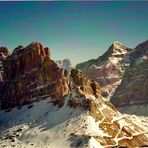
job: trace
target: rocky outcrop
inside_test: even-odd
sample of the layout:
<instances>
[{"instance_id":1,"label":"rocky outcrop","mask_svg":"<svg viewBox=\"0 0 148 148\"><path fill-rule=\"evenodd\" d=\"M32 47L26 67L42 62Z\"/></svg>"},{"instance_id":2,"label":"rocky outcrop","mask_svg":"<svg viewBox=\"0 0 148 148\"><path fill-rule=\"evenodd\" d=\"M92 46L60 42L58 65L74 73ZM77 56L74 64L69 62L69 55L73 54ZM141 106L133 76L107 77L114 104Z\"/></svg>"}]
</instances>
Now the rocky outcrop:
<instances>
[{"instance_id":1,"label":"rocky outcrop","mask_svg":"<svg viewBox=\"0 0 148 148\"><path fill-rule=\"evenodd\" d=\"M76 89L78 93L82 94L81 92L94 95L99 98L99 87L94 81L90 81L88 77L81 72L73 69L70 76L68 71L63 69L59 67L57 63L50 59L50 48L44 48L43 45L37 42L33 42L28 46L24 48L23 46L19 46L15 48L11 56L7 57L4 62L4 80L1 92L1 108L4 109L11 108L17 106L19 106L33 102L35 100L43 99L44 98L51 97L51 102L58 106L62 106L64 101L64 96L68 94L72 89Z\"/></svg>"},{"instance_id":2,"label":"rocky outcrop","mask_svg":"<svg viewBox=\"0 0 148 148\"><path fill-rule=\"evenodd\" d=\"M10 56L10 54L9 50L5 47L1 46L0 49L0 55L4 57L5 59L9 54Z\"/></svg>"},{"instance_id":3,"label":"rocky outcrop","mask_svg":"<svg viewBox=\"0 0 148 148\"><path fill-rule=\"evenodd\" d=\"M10 54L7 48L2 46L1 48L0 46L0 84L3 80L3 63L4 61Z\"/></svg>"},{"instance_id":4,"label":"rocky outcrop","mask_svg":"<svg viewBox=\"0 0 148 148\"><path fill-rule=\"evenodd\" d=\"M0 46L0 99L1 101L3 90L3 80L4 66L3 68L4 61L10 54L7 48L2 46L1 48Z\"/></svg>"},{"instance_id":5,"label":"rocky outcrop","mask_svg":"<svg viewBox=\"0 0 148 148\"><path fill-rule=\"evenodd\" d=\"M122 44L118 42L114 42L104 54L96 59L93 59L83 63L78 64L76 67L77 68L82 70L101 85L102 89L102 94L104 97L108 97L110 98L113 93L118 85L120 84L120 81L122 77L125 70L126 65L124 61L123 63L123 60L131 49L126 47Z\"/></svg>"},{"instance_id":6,"label":"rocky outcrop","mask_svg":"<svg viewBox=\"0 0 148 148\"><path fill-rule=\"evenodd\" d=\"M100 98L101 96L101 88L99 84L98 84L93 80L92 80L86 75L81 71L76 69L72 69L71 71L71 75L70 76L72 77L73 83L75 85L73 85L77 90L77 92L81 95L85 94L86 95L91 94L95 96L96 98Z\"/></svg>"},{"instance_id":7,"label":"rocky outcrop","mask_svg":"<svg viewBox=\"0 0 148 148\"><path fill-rule=\"evenodd\" d=\"M70 82L68 79L66 74L65 74L63 69L60 69L56 63L50 59L50 49L48 48L44 48L41 44L37 42L33 42L28 46L24 48L20 46L14 49L13 53L4 61L4 81L3 88L1 96L2 96L1 108L3 109L10 108L15 106L19 106L32 102L33 100L37 100L43 98L50 97L53 99L52 102L59 105L60 107L63 103L62 96L66 95L70 90Z\"/></svg>"}]
</instances>

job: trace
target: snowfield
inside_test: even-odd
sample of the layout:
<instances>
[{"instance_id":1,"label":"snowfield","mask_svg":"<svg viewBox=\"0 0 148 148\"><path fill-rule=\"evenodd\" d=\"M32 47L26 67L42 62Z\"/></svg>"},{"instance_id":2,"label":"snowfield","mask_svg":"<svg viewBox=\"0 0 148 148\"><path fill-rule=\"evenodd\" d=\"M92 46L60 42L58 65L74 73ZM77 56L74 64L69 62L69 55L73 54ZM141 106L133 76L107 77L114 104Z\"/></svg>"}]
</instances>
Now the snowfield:
<instances>
[{"instance_id":1,"label":"snowfield","mask_svg":"<svg viewBox=\"0 0 148 148\"><path fill-rule=\"evenodd\" d=\"M75 147L79 147L79 145L87 144L89 136L84 138L80 136L73 138L70 136L74 134L76 135L80 135L84 134L93 135L97 134L106 135L102 130L100 130L93 125L97 125L94 119L90 116L84 110L80 108L74 109L67 107L66 103L62 108L58 108L54 106L50 103L50 98L47 99L39 102L33 103L33 106L27 105L21 108L22 109L15 108L8 112L0 111L0 128L1 132L0 139L0 147L13 148L11 147L20 148L62 148ZM93 139L91 139L88 144L88 147L92 147L100 144Z\"/></svg>"},{"instance_id":2,"label":"snowfield","mask_svg":"<svg viewBox=\"0 0 148 148\"><path fill-rule=\"evenodd\" d=\"M148 126L146 126L148 119L143 123L144 118L140 119L137 116L123 115L119 112L115 112L105 104L101 104L102 100L96 100L94 96L89 96L91 100L98 104L99 109L97 108L93 108L97 111L95 113L96 119L86 110L80 107L74 108L70 108L67 103L71 96L69 94L65 99L65 103L63 107L59 108L50 103L51 99L50 98L37 102L35 102L31 105L26 105L21 108L14 108L10 111L0 111L0 148L13 148L11 147L18 148L68 148L72 147L85 148L92 148L111 147L111 145L102 146L97 138L102 137L106 137L110 138L111 136L106 132L106 129L99 128L111 120L108 124L112 124L117 121L120 125L120 129L121 131L117 131L117 134L114 139L116 143L115 146L118 142L118 141L128 137L118 137L123 128L125 126L132 126L128 124L124 118L125 117L132 119L134 123L142 128L144 127L146 132L148 130ZM103 118L100 120L95 120L101 117L103 114ZM94 114L93 109L91 114ZM112 119L109 118L113 115Z\"/></svg>"}]
</instances>

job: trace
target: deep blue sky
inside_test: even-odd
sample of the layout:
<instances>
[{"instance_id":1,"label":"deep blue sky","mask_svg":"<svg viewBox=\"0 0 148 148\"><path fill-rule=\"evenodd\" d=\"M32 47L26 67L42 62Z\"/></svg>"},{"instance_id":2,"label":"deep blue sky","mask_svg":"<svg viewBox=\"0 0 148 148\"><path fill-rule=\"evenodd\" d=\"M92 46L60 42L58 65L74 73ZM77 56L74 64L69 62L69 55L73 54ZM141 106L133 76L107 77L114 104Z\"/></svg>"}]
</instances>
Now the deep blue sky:
<instances>
[{"instance_id":1,"label":"deep blue sky","mask_svg":"<svg viewBox=\"0 0 148 148\"><path fill-rule=\"evenodd\" d=\"M38 41L51 48L52 59L57 59L70 58L74 64L93 58L95 58L104 53L111 44L113 42L118 40L119 41L130 47L134 47L138 44L148 39L148 2L0 2L0 45L6 46L10 49L14 49L17 45L21 44L25 46L34 41Z\"/></svg>"}]
</instances>

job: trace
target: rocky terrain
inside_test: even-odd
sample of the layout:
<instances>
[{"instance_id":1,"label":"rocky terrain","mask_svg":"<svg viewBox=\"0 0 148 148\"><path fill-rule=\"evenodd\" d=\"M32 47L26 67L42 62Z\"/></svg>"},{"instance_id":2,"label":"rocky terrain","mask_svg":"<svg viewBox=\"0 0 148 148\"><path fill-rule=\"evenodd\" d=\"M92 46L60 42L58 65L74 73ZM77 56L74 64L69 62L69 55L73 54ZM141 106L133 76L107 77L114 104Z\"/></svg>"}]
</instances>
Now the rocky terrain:
<instances>
[{"instance_id":1,"label":"rocky terrain","mask_svg":"<svg viewBox=\"0 0 148 148\"><path fill-rule=\"evenodd\" d=\"M39 148L43 147L48 148L50 147L55 148L59 147L63 148L74 147L79 147L98 148L104 147L108 148L113 147L139 147L148 145L148 128L145 120L144 123L140 120L133 117L129 117L120 113L109 101L101 97L101 86L96 81L92 80L85 74L81 71L73 68L70 72L59 67L57 63L50 59L50 49L37 42L34 42L26 47L20 46L14 49L11 55L6 58L3 63L4 70L0 93L1 99L0 124L0 147L13 148L11 147L22 148Z\"/></svg>"},{"instance_id":2,"label":"rocky terrain","mask_svg":"<svg viewBox=\"0 0 148 148\"><path fill-rule=\"evenodd\" d=\"M9 55L10 54L7 48L2 46L1 48L0 46L0 84L3 80L3 63L4 61Z\"/></svg>"}]
</instances>

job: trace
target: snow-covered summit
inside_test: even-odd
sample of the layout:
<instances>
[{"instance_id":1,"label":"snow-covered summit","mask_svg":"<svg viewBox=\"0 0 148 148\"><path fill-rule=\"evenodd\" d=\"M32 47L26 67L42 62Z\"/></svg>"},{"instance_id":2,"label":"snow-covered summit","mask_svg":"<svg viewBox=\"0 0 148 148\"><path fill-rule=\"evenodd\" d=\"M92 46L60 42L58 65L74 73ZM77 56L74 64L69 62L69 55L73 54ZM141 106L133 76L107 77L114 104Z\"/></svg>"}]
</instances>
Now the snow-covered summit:
<instances>
[{"instance_id":1,"label":"snow-covered summit","mask_svg":"<svg viewBox=\"0 0 148 148\"><path fill-rule=\"evenodd\" d=\"M125 46L125 45L119 41L115 41L111 44L118 48L119 47L123 46L124 48Z\"/></svg>"},{"instance_id":2,"label":"snow-covered summit","mask_svg":"<svg viewBox=\"0 0 148 148\"><path fill-rule=\"evenodd\" d=\"M117 41L116 42L112 42L114 43L109 47L108 52L109 52L109 56L120 57L122 58L124 56L132 49L127 48L126 46L121 43Z\"/></svg>"}]
</instances>

